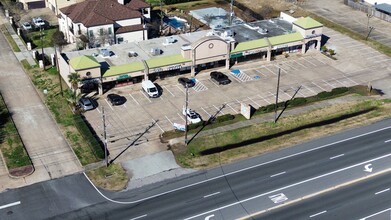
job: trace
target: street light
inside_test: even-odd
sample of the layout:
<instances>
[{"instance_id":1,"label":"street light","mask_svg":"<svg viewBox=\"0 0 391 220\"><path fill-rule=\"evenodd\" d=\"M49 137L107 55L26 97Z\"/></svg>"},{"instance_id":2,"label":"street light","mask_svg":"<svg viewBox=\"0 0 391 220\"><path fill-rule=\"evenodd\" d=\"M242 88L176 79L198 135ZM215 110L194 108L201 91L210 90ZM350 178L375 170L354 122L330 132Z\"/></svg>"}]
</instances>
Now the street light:
<instances>
[{"instance_id":1,"label":"street light","mask_svg":"<svg viewBox=\"0 0 391 220\"><path fill-rule=\"evenodd\" d=\"M184 143L185 141L185 145L186 147L188 143L187 138L188 122L187 116L188 108L188 86L186 82L185 86L186 90L185 99L185 113L184 111L185 115L184 113L185 121L185 138Z\"/></svg>"}]
</instances>

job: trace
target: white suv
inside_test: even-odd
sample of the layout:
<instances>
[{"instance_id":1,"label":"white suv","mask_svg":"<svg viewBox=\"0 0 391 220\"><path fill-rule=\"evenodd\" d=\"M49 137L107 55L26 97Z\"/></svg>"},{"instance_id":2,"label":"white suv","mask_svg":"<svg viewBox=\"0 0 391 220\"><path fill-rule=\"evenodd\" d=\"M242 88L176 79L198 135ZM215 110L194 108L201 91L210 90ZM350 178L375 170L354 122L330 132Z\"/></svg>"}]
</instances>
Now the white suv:
<instances>
[{"instance_id":1,"label":"white suv","mask_svg":"<svg viewBox=\"0 0 391 220\"><path fill-rule=\"evenodd\" d=\"M38 17L36 17L32 19L33 24L37 27L40 28L38 27L45 26L45 22L42 18Z\"/></svg>"}]
</instances>

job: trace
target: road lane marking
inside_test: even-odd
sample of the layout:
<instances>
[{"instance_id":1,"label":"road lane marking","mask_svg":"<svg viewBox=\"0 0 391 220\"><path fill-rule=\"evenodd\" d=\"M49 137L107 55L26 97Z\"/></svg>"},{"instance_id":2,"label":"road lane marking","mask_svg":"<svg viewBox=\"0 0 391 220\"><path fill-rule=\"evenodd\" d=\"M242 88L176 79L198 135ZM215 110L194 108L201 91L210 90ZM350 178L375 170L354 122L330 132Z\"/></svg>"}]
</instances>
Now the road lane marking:
<instances>
[{"instance_id":1,"label":"road lane marking","mask_svg":"<svg viewBox=\"0 0 391 220\"><path fill-rule=\"evenodd\" d=\"M149 97L144 93L146 92L138 91L150 102L152 102Z\"/></svg>"},{"instance_id":2,"label":"road lane marking","mask_svg":"<svg viewBox=\"0 0 391 220\"><path fill-rule=\"evenodd\" d=\"M210 117L211 117L211 113L210 115L202 106L201 109Z\"/></svg>"},{"instance_id":3,"label":"road lane marking","mask_svg":"<svg viewBox=\"0 0 391 220\"><path fill-rule=\"evenodd\" d=\"M344 156L344 154L339 154L341 155L337 155L329 158L330 160L338 158Z\"/></svg>"},{"instance_id":4,"label":"road lane marking","mask_svg":"<svg viewBox=\"0 0 391 220\"><path fill-rule=\"evenodd\" d=\"M260 105L252 99L249 97L247 97L249 100L259 107L261 107L261 105Z\"/></svg>"},{"instance_id":5,"label":"road lane marking","mask_svg":"<svg viewBox=\"0 0 391 220\"><path fill-rule=\"evenodd\" d=\"M216 192L205 196L203 197L206 198L216 195L221 193L220 192Z\"/></svg>"},{"instance_id":6,"label":"road lane marking","mask_svg":"<svg viewBox=\"0 0 391 220\"><path fill-rule=\"evenodd\" d=\"M287 173L285 172L286 171L282 172L269 176L272 177L274 177Z\"/></svg>"},{"instance_id":7,"label":"road lane marking","mask_svg":"<svg viewBox=\"0 0 391 220\"><path fill-rule=\"evenodd\" d=\"M260 95L258 95L259 97L263 99L263 100L269 104L271 104L271 102L270 102Z\"/></svg>"},{"instance_id":8,"label":"road lane marking","mask_svg":"<svg viewBox=\"0 0 391 220\"><path fill-rule=\"evenodd\" d=\"M140 216L130 219L131 220L135 220L146 217L148 215L146 214L141 216Z\"/></svg>"},{"instance_id":9,"label":"road lane marking","mask_svg":"<svg viewBox=\"0 0 391 220\"><path fill-rule=\"evenodd\" d=\"M333 174L348 170L349 169L357 167L367 163L382 159L386 157L390 157L391 155L391 154L387 154L373 159L356 164L346 167L327 173L307 179L276 189L271 191L260 194L232 203L213 209L193 216L187 218L184 220L188 220L196 218L204 215L209 213L218 211L231 207L235 205L242 204L245 202L253 200L269 194L281 191L296 186L324 177L329 176Z\"/></svg>"},{"instance_id":10,"label":"road lane marking","mask_svg":"<svg viewBox=\"0 0 391 220\"><path fill-rule=\"evenodd\" d=\"M18 202L11 203L1 206L0 205L0 210L3 209L14 206L19 205L22 203L20 201L16 201Z\"/></svg>"},{"instance_id":11,"label":"road lane marking","mask_svg":"<svg viewBox=\"0 0 391 220\"><path fill-rule=\"evenodd\" d=\"M325 89L324 89L318 85L314 82L310 82L319 88L323 91L325 91Z\"/></svg>"},{"instance_id":12,"label":"road lane marking","mask_svg":"<svg viewBox=\"0 0 391 220\"><path fill-rule=\"evenodd\" d=\"M165 115L165 118L169 121L171 125L173 125L172 121Z\"/></svg>"},{"instance_id":13,"label":"road lane marking","mask_svg":"<svg viewBox=\"0 0 391 220\"><path fill-rule=\"evenodd\" d=\"M314 214L308 217L310 217L310 218L323 214L327 212L325 209L324 211Z\"/></svg>"},{"instance_id":14,"label":"road lane marking","mask_svg":"<svg viewBox=\"0 0 391 220\"><path fill-rule=\"evenodd\" d=\"M174 97L176 96L165 86L163 86L165 89L166 90Z\"/></svg>"},{"instance_id":15,"label":"road lane marking","mask_svg":"<svg viewBox=\"0 0 391 220\"><path fill-rule=\"evenodd\" d=\"M217 108L214 104L213 106L218 112L220 114L224 115L225 114L222 109L223 108Z\"/></svg>"},{"instance_id":16,"label":"road lane marking","mask_svg":"<svg viewBox=\"0 0 391 220\"><path fill-rule=\"evenodd\" d=\"M155 123L159 128L162 132L165 132L161 127L156 120L152 119L153 123Z\"/></svg>"},{"instance_id":17,"label":"road lane marking","mask_svg":"<svg viewBox=\"0 0 391 220\"><path fill-rule=\"evenodd\" d=\"M321 80L328 85L333 88L336 88L334 87L336 86L332 85L326 81L325 80Z\"/></svg>"},{"instance_id":18,"label":"road lane marking","mask_svg":"<svg viewBox=\"0 0 391 220\"><path fill-rule=\"evenodd\" d=\"M325 148L336 144L343 143L347 141L355 139L386 130L391 129L391 125L386 127L382 128L351 137L316 147L303 151L268 161L230 172L204 180L197 182L193 183L164 192L134 201L117 201L109 198L102 193L92 182L84 172L83 173L85 177L90 183L97 192L105 199L114 203L121 204L132 204L154 198L174 192L184 189L199 185L205 183L210 182L214 180L224 178L241 172L246 171L269 164L280 161L310 152ZM360 166L376 160L391 156L391 154L387 154L377 158L370 160L335 171L305 180L285 187L256 196L254 198L250 198L235 203L237 204L265 195L287 188L312 180L326 176L348 169L352 167ZM194 216L188 219L196 218L203 214L199 214L201 215ZM202 215L213 212L213 210L211 210ZM233 205L227 205L228 208Z\"/></svg>"},{"instance_id":19,"label":"road lane marking","mask_svg":"<svg viewBox=\"0 0 391 220\"><path fill-rule=\"evenodd\" d=\"M382 190L375 193L375 195L376 195L386 192L390 190L390 188L389 188Z\"/></svg>"},{"instance_id":20,"label":"road lane marking","mask_svg":"<svg viewBox=\"0 0 391 220\"><path fill-rule=\"evenodd\" d=\"M278 194L277 194L269 196L269 200L270 198L273 202L274 203L276 204L284 202L285 201L289 199L284 195L286 194L280 193Z\"/></svg>"},{"instance_id":21,"label":"road lane marking","mask_svg":"<svg viewBox=\"0 0 391 220\"><path fill-rule=\"evenodd\" d=\"M365 220L369 218L373 217L377 215L391 210L391 208L389 208L384 210L383 210L373 214L360 219L361 220Z\"/></svg>"},{"instance_id":22,"label":"road lane marking","mask_svg":"<svg viewBox=\"0 0 391 220\"><path fill-rule=\"evenodd\" d=\"M112 110L114 110L112 106L107 100L106 98L105 100L107 104L111 109Z\"/></svg>"},{"instance_id":23,"label":"road lane marking","mask_svg":"<svg viewBox=\"0 0 391 220\"><path fill-rule=\"evenodd\" d=\"M137 105L140 105L139 102L137 102L135 98L129 93L129 95L134 101L134 103L135 101Z\"/></svg>"},{"instance_id":24,"label":"road lane marking","mask_svg":"<svg viewBox=\"0 0 391 220\"><path fill-rule=\"evenodd\" d=\"M386 140L385 143L391 142L391 138L390 140Z\"/></svg>"},{"instance_id":25,"label":"road lane marking","mask_svg":"<svg viewBox=\"0 0 391 220\"><path fill-rule=\"evenodd\" d=\"M180 118L185 122L186 122L186 119L183 118L186 116L183 115L179 115L181 114L177 113Z\"/></svg>"},{"instance_id":26,"label":"road lane marking","mask_svg":"<svg viewBox=\"0 0 391 220\"><path fill-rule=\"evenodd\" d=\"M205 220L212 220L210 219L216 215L213 214L211 215L210 215L206 217L205 216Z\"/></svg>"},{"instance_id":27,"label":"road lane marking","mask_svg":"<svg viewBox=\"0 0 391 220\"><path fill-rule=\"evenodd\" d=\"M231 106L227 103L225 104L232 109L235 113L236 114L238 114L238 112Z\"/></svg>"}]
</instances>

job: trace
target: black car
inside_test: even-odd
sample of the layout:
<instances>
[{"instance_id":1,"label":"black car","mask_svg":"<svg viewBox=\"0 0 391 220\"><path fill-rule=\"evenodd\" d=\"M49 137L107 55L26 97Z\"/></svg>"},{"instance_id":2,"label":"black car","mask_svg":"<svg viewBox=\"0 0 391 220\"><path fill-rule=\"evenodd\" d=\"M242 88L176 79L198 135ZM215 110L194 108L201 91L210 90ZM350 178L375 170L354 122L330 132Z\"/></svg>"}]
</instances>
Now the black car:
<instances>
[{"instance_id":1,"label":"black car","mask_svg":"<svg viewBox=\"0 0 391 220\"><path fill-rule=\"evenodd\" d=\"M178 82L186 88L186 86L189 88L194 86L195 84L196 83L192 80L184 77L180 77L179 79L178 77Z\"/></svg>"},{"instance_id":2,"label":"black car","mask_svg":"<svg viewBox=\"0 0 391 220\"><path fill-rule=\"evenodd\" d=\"M210 73L210 76L212 80L213 80L220 85L220 84L225 85L230 83L231 81L226 75L220 72L214 71Z\"/></svg>"},{"instance_id":3,"label":"black car","mask_svg":"<svg viewBox=\"0 0 391 220\"><path fill-rule=\"evenodd\" d=\"M115 94L111 94L107 95L107 100L110 102L112 106L116 105L120 105L125 103L126 102L126 98L122 96Z\"/></svg>"}]
</instances>

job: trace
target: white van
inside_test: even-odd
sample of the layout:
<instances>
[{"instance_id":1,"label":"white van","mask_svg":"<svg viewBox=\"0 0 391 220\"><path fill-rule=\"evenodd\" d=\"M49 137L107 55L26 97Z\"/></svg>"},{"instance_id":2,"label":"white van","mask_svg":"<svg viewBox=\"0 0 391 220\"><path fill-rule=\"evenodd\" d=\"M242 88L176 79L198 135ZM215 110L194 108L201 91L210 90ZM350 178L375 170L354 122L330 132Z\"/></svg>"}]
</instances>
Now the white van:
<instances>
[{"instance_id":1,"label":"white van","mask_svg":"<svg viewBox=\"0 0 391 220\"><path fill-rule=\"evenodd\" d=\"M154 98L159 96L159 93L157 88L152 81L148 80L146 80L142 82L142 89L147 93L149 97Z\"/></svg>"}]
</instances>

